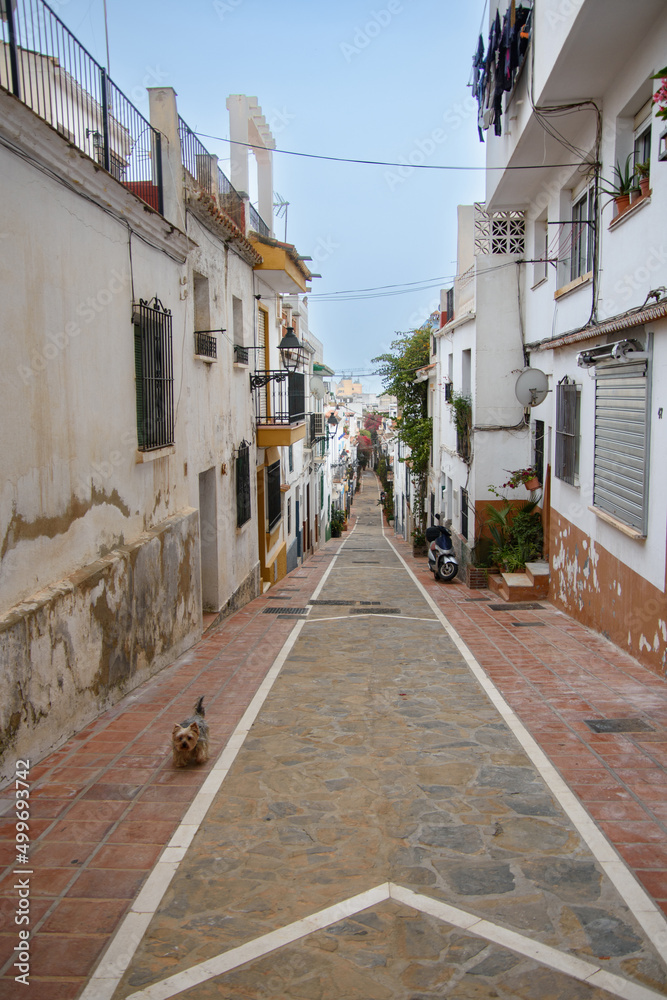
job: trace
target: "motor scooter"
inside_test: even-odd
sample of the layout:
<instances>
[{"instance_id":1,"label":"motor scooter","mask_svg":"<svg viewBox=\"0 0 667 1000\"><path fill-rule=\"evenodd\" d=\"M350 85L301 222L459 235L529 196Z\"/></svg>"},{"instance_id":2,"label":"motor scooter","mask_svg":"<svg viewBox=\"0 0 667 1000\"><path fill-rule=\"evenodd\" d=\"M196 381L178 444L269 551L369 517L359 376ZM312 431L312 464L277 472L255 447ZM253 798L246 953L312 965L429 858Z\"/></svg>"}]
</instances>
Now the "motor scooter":
<instances>
[{"instance_id":1,"label":"motor scooter","mask_svg":"<svg viewBox=\"0 0 667 1000\"><path fill-rule=\"evenodd\" d=\"M449 582L455 578L458 572L458 564L452 544L451 534L447 526L438 524L427 528L425 533L426 539L429 544L428 555L428 564L435 577L445 582ZM436 521L440 521L440 515L435 514Z\"/></svg>"}]
</instances>

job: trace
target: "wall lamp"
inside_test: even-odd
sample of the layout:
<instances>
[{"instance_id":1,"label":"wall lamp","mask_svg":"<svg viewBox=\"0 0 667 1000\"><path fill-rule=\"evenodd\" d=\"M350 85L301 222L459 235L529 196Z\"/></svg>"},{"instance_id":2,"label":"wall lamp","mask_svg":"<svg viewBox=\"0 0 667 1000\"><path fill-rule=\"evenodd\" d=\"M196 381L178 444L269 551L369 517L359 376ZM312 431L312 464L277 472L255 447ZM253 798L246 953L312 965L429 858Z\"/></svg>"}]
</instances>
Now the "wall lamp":
<instances>
[{"instance_id":1,"label":"wall lamp","mask_svg":"<svg viewBox=\"0 0 667 1000\"><path fill-rule=\"evenodd\" d=\"M288 327L279 345L279 350L285 370L277 372L261 372L250 375L251 389L265 386L271 381L281 382L286 380L289 374L295 372L302 358L303 344L298 340L292 327Z\"/></svg>"}]
</instances>

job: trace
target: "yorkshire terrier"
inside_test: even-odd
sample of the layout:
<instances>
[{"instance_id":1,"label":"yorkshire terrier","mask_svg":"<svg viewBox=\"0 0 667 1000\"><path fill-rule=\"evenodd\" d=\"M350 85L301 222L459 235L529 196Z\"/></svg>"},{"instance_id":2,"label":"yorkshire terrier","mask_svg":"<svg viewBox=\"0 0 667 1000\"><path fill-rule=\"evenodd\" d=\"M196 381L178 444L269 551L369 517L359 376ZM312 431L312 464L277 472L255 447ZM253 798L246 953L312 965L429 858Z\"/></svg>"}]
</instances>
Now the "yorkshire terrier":
<instances>
[{"instance_id":1,"label":"yorkshire terrier","mask_svg":"<svg viewBox=\"0 0 667 1000\"><path fill-rule=\"evenodd\" d=\"M208 760L209 754L209 728L204 719L205 712L203 704L204 696L201 696L195 704L193 714L179 725L174 725L172 733L172 740L173 762L176 767L183 767L192 762L199 764Z\"/></svg>"}]
</instances>

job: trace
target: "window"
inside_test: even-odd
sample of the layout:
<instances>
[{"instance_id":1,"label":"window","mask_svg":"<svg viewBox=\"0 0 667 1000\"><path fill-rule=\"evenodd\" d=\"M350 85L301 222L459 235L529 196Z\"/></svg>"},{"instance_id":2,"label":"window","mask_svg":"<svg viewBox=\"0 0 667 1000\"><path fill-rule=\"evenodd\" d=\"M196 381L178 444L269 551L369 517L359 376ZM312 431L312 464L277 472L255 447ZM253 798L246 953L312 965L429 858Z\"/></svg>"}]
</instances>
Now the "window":
<instances>
[{"instance_id":1,"label":"window","mask_svg":"<svg viewBox=\"0 0 667 1000\"><path fill-rule=\"evenodd\" d=\"M292 503L291 498L287 498L287 534L290 535L292 528Z\"/></svg>"},{"instance_id":2,"label":"window","mask_svg":"<svg viewBox=\"0 0 667 1000\"><path fill-rule=\"evenodd\" d=\"M594 464L594 505L645 536L647 527L648 499L647 493L648 479L647 459L649 440L648 407L648 365L646 359L634 362L609 362L596 365L595 441Z\"/></svg>"},{"instance_id":3,"label":"window","mask_svg":"<svg viewBox=\"0 0 667 1000\"><path fill-rule=\"evenodd\" d=\"M267 467L266 475L267 487L267 504L268 530L271 531L279 523L282 513L281 496L282 496L280 488L281 480L280 460Z\"/></svg>"},{"instance_id":4,"label":"window","mask_svg":"<svg viewBox=\"0 0 667 1000\"><path fill-rule=\"evenodd\" d=\"M651 120L653 105L652 100L648 100L634 117L633 127L634 131L633 160L633 164L636 169L639 164L649 165L651 153Z\"/></svg>"},{"instance_id":5,"label":"window","mask_svg":"<svg viewBox=\"0 0 667 1000\"><path fill-rule=\"evenodd\" d=\"M572 380L566 376L557 385L556 405L555 476L570 485L575 485L579 470L580 407L580 390Z\"/></svg>"},{"instance_id":6,"label":"window","mask_svg":"<svg viewBox=\"0 0 667 1000\"><path fill-rule=\"evenodd\" d=\"M142 299L135 309L133 318L134 326L136 401L138 444L140 450L150 450L172 445L174 441L173 368L172 347L172 315L156 297L149 303Z\"/></svg>"},{"instance_id":7,"label":"window","mask_svg":"<svg viewBox=\"0 0 667 1000\"><path fill-rule=\"evenodd\" d=\"M572 210L572 223L570 269L570 281L586 274L593 269L593 228L595 219L594 204L594 191L592 187L573 203Z\"/></svg>"},{"instance_id":8,"label":"window","mask_svg":"<svg viewBox=\"0 0 667 1000\"><path fill-rule=\"evenodd\" d=\"M237 527L242 527L251 517L250 459L250 449L248 443L244 442L239 446L236 462L236 494L237 516Z\"/></svg>"},{"instance_id":9,"label":"window","mask_svg":"<svg viewBox=\"0 0 667 1000\"><path fill-rule=\"evenodd\" d=\"M649 164L651 151L651 128L650 125L636 135L634 143L634 163L635 169L638 164Z\"/></svg>"}]
</instances>

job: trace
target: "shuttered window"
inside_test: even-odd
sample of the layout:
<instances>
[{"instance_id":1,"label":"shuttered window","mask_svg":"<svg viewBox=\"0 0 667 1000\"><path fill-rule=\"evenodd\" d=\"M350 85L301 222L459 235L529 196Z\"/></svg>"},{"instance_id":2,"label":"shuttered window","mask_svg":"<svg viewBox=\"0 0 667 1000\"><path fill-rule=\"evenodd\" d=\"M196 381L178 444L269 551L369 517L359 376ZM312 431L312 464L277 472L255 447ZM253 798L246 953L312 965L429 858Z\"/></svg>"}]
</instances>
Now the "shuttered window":
<instances>
[{"instance_id":1,"label":"shuttered window","mask_svg":"<svg viewBox=\"0 0 667 1000\"><path fill-rule=\"evenodd\" d=\"M579 471L580 403L580 393L574 381L565 380L557 385L556 413L555 476L573 486Z\"/></svg>"},{"instance_id":2,"label":"shuttered window","mask_svg":"<svg viewBox=\"0 0 667 1000\"><path fill-rule=\"evenodd\" d=\"M240 527L250 519L251 515L250 463L250 449L246 443L239 446L236 462L236 493L237 515L237 526Z\"/></svg>"},{"instance_id":3,"label":"shuttered window","mask_svg":"<svg viewBox=\"0 0 667 1000\"><path fill-rule=\"evenodd\" d=\"M258 307L257 316L257 351L255 351L255 372L263 372L267 370L268 346L268 315L265 309ZM260 422L265 422L270 414L269 399L269 387L265 386L257 389L257 416Z\"/></svg>"},{"instance_id":4,"label":"shuttered window","mask_svg":"<svg viewBox=\"0 0 667 1000\"><path fill-rule=\"evenodd\" d=\"M645 535L647 526L648 444L649 433L648 418L648 369L646 360L633 363L601 364L596 367L595 451L594 466L594 506Z\"/></svg>"}]
</instances>

